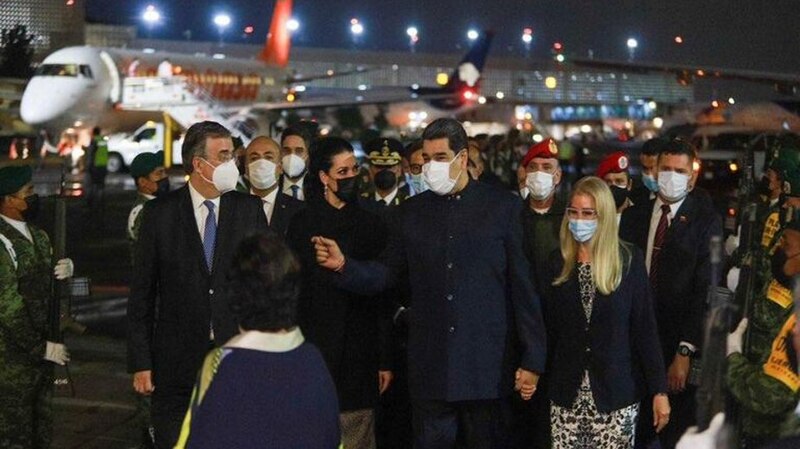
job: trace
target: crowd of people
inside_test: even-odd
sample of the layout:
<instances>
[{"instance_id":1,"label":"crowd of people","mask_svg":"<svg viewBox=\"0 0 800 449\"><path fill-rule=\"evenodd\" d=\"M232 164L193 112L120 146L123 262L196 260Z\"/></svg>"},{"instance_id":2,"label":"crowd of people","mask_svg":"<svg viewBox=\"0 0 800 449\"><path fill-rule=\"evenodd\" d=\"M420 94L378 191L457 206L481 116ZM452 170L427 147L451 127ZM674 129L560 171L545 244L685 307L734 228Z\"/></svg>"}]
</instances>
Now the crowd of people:
<instances>
[{"instance_id":1,"label":"crowd of people","mask_svg":"<svg viewBox=\"0 0 800 449\"><path fill-rule=\"evenodd\" d=\"M279 141L261 135L240 148L225 127L212 121L190 126L181 149L188 183L171 191L161 154L140 154L129 167L139 193L128 220L133 272L128 309L128 363L140 404L144 441L158 448L276 447L369 449L378 448L712 448L724 421L736 423L746 448L785 447L800 429L798 356L800 330L793 310L792 279L800 270L800 223L792 212L800 203L800 149L786 141L773 151L762 181L753 242L729 238L727 287L735 292L744 319L728 335L726 384L738 416L717 417L704 433L695 429L708 291L713 282L709 241L724 231L709 194L697 186L697 151L682 139L647 141L638 157L641 176L635 177L629 154L608 153L591 176L579 177L570 169L573 150L550 139L524 146L515 138L469 138L458 120L438 118L425 128L420 139L406 143L383 136L364 143L365 161L359 161L350 142L337 136L318 137L301 125L284 130ZM72 261L50 262L48 236L28 223L35 204L29 169L0 168L0 358L18 368L0 379L0 400L20 405L0 409L0 447L47 447L48 369L70 359L63 344L47 340L43 317L50 277L71 277ZM21 379L30 396L18 397Z\"/></svg>"}]
</instances>

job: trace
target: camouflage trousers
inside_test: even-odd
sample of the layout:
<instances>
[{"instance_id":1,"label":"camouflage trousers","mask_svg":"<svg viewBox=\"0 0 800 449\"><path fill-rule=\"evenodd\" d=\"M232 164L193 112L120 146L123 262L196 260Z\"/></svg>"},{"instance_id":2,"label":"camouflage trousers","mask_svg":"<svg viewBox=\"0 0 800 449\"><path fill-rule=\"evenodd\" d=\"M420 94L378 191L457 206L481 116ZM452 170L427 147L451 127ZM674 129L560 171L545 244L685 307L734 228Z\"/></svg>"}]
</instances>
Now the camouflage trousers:
<instances>
[{"instance_id":1,"label":"camouflage trousers","mask_svg":"<svg viewBox=\"0 0 800 449\"><path fill-rule=\"evenodd\" d=\"M52 367L44 361L40 367L6 362L0 368L0 427L0 448L9 449L46 449L50 447L52 435L52 409L53 375Z\"/></svg>"}]
</instances>

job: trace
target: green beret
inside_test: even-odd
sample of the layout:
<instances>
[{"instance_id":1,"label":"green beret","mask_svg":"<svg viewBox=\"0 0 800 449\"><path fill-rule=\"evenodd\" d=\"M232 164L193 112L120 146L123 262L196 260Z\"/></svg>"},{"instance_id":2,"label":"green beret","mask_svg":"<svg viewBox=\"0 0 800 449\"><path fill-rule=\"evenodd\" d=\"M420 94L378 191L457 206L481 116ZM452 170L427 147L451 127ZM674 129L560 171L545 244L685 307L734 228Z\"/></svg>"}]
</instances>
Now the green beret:
<instances>
[{"instance_id":1,"label":"green beret","mask_svg":"<svg viewBox=\"0 0 800 449\"><path fill-rule=\"evenodd\" d=\"M132 162L130 168L130 172L133 178L146 177L155 169L164 165L164 156L163 150L155 153L142 153L136 156Z\"/></svg>"},{"instance_id":2,"label":"green beret","mask_svg":"<svg viewBox=\"0 0 800 449\"><path fill-rule=\"evenodd\" d=\"M26 166L8 166L0 169L0 195L6 195L13 194L19 191L32 180L32 174L33 170L30 166L24 165Z\"/></svg>"},{"instance_id":3,"label":"green beret","mask_svg":"<svg viewBox=\"0 0 800 449\"><path fill-rule=\"evenodd\" d=\"M788 172L800 170L800 151L789 147L785 147L775 151L768 167L777 172L780 176L785 177Z\"/></svg>"},{"instance_id":4,"label":"green beret","mask_svg":"<svg viewBox=\"0 0 800 449\"><path fill-rule=\"evenodd\" d=\"M783 175L784 192L787 196L796 197L800 197L800 170L796 167L792 169L787 171Z\"/></svg>"}]
</instances>

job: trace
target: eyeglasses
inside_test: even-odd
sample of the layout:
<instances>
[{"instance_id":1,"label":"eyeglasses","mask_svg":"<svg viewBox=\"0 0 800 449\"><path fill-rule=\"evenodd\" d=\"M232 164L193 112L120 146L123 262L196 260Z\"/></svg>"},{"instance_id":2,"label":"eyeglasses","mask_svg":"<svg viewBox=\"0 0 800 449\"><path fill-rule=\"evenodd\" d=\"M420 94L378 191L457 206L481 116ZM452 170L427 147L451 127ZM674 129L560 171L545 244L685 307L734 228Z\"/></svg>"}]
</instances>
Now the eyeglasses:
<instances>
[{"instance_id":1,"label":"eyeglasses","mask_svg":"<svg viewBox=\"0 0 800 449\"><path fill-rule=\"evenodd\" d=\"M579 209L570 207L566 209L568 218L575 219L595 219L599 216L596 209Z\"/></svg>"}]
</instances>

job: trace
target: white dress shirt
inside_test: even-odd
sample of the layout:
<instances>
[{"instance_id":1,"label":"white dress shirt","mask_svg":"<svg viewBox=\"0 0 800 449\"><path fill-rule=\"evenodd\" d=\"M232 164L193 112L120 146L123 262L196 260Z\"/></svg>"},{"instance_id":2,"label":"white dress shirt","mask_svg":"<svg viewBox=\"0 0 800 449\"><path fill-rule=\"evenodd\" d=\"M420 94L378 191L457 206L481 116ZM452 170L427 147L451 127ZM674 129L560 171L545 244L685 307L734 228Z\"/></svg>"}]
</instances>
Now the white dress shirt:
<instances>
[{"instance_id":1,"label":"white dress shirt","mask_svg":"<svg viewBox=\"0 0 800 449\"><path fill-rule=\"evenodd\" d=\"M4 215L0 215L1 218L18 231L30 241L33 242L32 235L30 231L26 222L13 219L8 217Z\"/></svg>"},{"instance_id":2,"label":"white dress shirt","mask_svg":"<svg viewBox=\"0 0 800 449\"><path fill-rule=\"evenodd\" d=\"M192 186L191 182L187 183L190 193L194 215L201 240L202 241L204 237L205 224L209 211L207 207L203 204L206 200L210 200L215 205L214 210L214 217L217 224L219 223L220 206L220 196L213 199L208 199L204 197Z\"/></svg>"},{"instance_id":3,"label":"white dress shirt","mask_svg":"<svg viewBox=\"0 0 800 449\"><path fill-rule=\"evenodd\" d=\"M272 216L279 191L280 190L276 188L270 193L265 196L259 198L262 200L264 212L266 216L268 224L272 223L271 222L271 216ZM253 190L251 189L250 193L254 194Z\"/></svg>"},{"instance_id":4,"label":"white dress shirt","mask_svg":"<svg viewBox=\"0 0 800 449\"><path fill-rule=\"evenodd\" d=\"M390 205L393 200L394 200L398 193L399 189L398 187L395 187L395 189L385 197L381 197L379 193L376 191L374 196L376 201L383 201L386 205Z\"/></svg>"},{"instance_id":5,"label":"white dress shirt","mask_svg":"<svg viewBox=\"0 0 800 449\"><path fill-rule=\"evenodd\" d=\"M294 182L284 175L283 188L283 193L288 195L294 197L293 192L291 186L296 185L299 187L297 197L297 199L303 201L305 200L304 193L303 184L306 174L305 174L295 182Z\"/></svg>"},{"instance_id":6,"label":"white dress shirt","mask_svg":"<svg viewBox=\"0 0 800 449\"><path fill-rule=\"evenodd\" d=\"M651 265L651 261L656 230L662 214L661 206L665 204L660 197L657 197L654 206L647 239L646 258L646 267L649 273ZM670 204L670 212L668 216L668 226L671 225L676 213L684 202L685 197L682 199L674 203Z\"/></svg>"}]
</instances>

